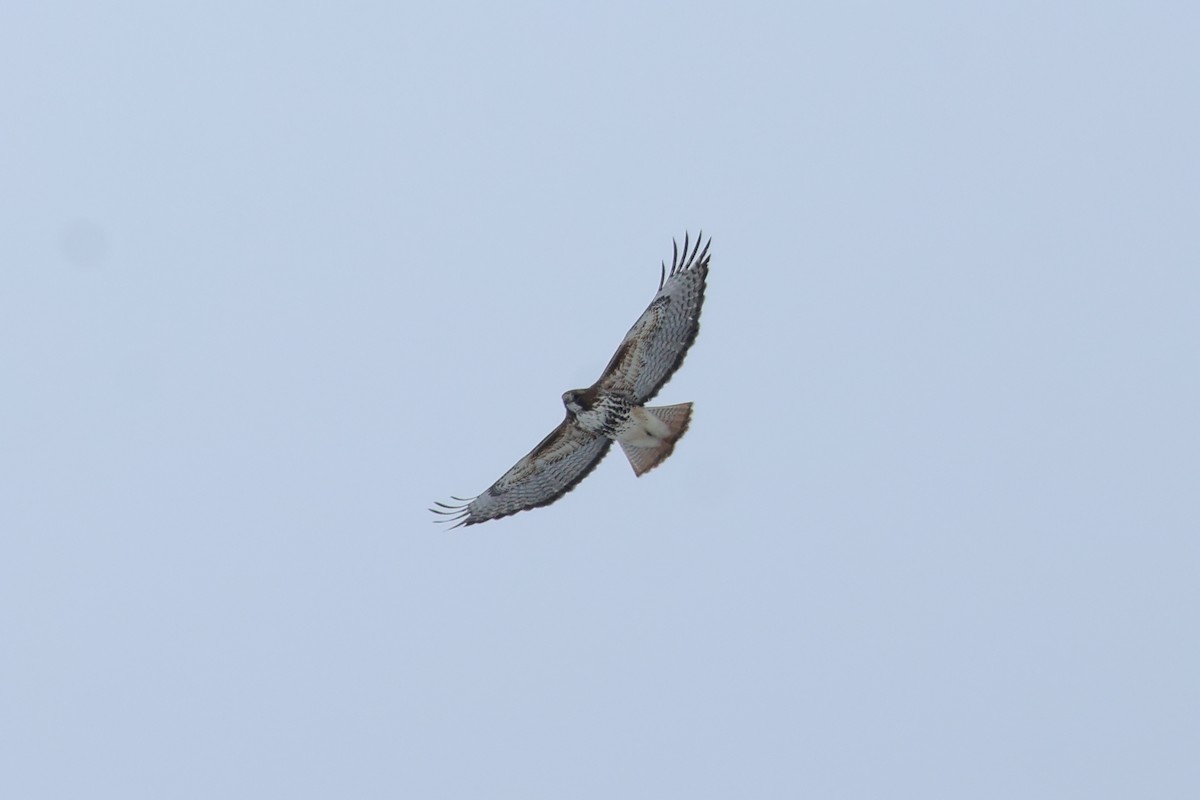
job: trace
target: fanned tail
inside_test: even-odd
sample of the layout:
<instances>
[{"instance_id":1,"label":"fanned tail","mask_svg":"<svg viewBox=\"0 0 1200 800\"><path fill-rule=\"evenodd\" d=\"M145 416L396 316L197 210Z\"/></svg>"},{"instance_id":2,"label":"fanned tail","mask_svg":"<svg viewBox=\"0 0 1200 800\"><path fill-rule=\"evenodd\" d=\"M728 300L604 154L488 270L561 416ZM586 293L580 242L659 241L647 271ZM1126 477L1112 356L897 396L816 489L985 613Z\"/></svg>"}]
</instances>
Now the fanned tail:
<instances>
[{"instance_id":1,"label":"fanned tail","mask_svg":"<svg viewBox=\"0 0 1200 800\"><path fill-rule=\"evenodd\" d=\"M687 430L690 424L693 404L689 402L670 406L644 407L645 412L662 424L657 443L647 447L637 446L618 440L635 473L639 477L659 465L671 455L677 442Z\"/></svg>"}]
</instances>

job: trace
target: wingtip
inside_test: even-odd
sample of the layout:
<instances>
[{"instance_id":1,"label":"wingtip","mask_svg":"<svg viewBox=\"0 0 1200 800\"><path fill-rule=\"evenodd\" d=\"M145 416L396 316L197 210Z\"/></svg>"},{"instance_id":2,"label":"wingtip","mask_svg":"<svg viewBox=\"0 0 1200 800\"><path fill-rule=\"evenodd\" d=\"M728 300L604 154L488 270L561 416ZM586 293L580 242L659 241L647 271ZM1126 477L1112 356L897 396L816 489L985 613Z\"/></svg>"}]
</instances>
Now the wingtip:
<instances>
[{"instance_id":1,"label":"wingtip","mask_svg":"<svg viewBox=\"0 0 1200 800\"><path fill-rule=\"evenodd\" d=\"M694 242L690 237L690 232L685 230L685 235L682 252L679 247L677 240L673 239L673 261L669 276L673 276L680 272L687 270L698 264L703 265L707 263L709 250L711 245L711 236L705 241L702 228ZM665 282L660 279L660 290Z\"/></svg>"},{"instance_id":2,"label":"wingtip","mask_svg":"<svg viewBox=\"0 0 1200 800\"><path fill-rule=\"evenodd\" d=\"M698 263L704 265L708 264L709 259L709 251L712 241L711 235L704 243L703 249L699 252ZM697 243L703 240L702 231Z\"/></svg>"},{"instance_id":3,"label":"wingtip","mask_svg":"<svg viewBox=\"0 0 1200 800\"><path fill-rule=\"evenodd\" d=\"M432 520L436 524L457 523L450 526L449 531L466 524L470 524L475 521L471 517L469 505L473 499L451 496L451 500L458 501L458 504L450 504L439 501L434 501L434 507L429 507L429 511L444 518Z\"/></svg>"}]
</instances>

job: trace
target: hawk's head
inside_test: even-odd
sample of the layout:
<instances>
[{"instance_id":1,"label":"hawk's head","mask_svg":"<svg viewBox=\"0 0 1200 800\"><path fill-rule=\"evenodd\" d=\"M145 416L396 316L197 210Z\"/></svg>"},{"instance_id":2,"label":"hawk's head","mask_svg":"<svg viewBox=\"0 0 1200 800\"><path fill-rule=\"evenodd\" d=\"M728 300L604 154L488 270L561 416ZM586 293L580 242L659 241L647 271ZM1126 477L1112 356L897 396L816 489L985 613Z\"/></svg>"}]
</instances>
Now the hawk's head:
<instances>
[{"instance_id":1,"label":"hawk's head","mask_svg":"<svg viewBox=\"0 0 1200 800\"><path fill-rule=\"evenodd\" d=\"M577 414L590 408L590 404L587 401L586 390L569 390L562 395L562 401L569 412L573 414Z\"/></svg>"}]
</instances>

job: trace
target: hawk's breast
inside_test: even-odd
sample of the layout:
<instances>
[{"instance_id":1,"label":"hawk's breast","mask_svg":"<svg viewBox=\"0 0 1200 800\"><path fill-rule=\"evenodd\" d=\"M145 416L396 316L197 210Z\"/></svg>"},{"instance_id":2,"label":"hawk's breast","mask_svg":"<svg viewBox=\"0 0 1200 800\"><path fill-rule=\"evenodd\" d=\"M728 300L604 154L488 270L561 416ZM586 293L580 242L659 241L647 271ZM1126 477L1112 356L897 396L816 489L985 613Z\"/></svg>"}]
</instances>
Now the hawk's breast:
<instances>
[{"instance_id":1,"label":"hawk's breast","mask_svg":"<svg viewBox=\"0 0 1200 800\"><path fill-rule=\"evenodd\" d=\"M612 393L600 393L591 407L579 412L576 416L577 423L583 430L610 438L615 438L618 430L628 420L634 404L630 398L624 395Z\"/></svg>"}]
</instances>

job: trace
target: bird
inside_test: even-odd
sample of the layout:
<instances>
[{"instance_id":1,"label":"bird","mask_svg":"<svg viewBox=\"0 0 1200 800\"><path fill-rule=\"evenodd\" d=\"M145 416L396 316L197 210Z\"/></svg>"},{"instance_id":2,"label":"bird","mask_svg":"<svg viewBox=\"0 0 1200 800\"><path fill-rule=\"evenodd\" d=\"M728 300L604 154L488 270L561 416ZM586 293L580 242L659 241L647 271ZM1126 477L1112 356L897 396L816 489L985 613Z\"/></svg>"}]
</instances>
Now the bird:
<instances>
[{"instance_id":1,"label":"bird","mask_svg":"<svg viewBox=\"0 0 1200 800\"><path fill-rule=\"evenodd\" d=\"M454 523L451 528L477 524L551 504L576 487L600 463L615 440L620 445L638 478L665 462L691 423L693 402L659 406L646 406L680 367L697 336L710 260L711 237L701 248L702 232L692 246L685 232L682 251L674 240L671 269L661 262L658 292L621 342L599 379L589 388L569 390L561 395L566 414L562 422L525 456L482 493L473 498L451 497L452 503L436 502L430 511L443 517L436 522Z\"/></svg>"}]
</instances>

